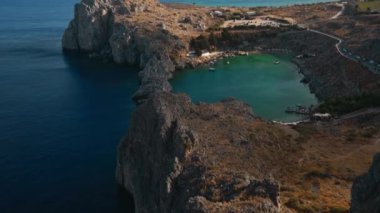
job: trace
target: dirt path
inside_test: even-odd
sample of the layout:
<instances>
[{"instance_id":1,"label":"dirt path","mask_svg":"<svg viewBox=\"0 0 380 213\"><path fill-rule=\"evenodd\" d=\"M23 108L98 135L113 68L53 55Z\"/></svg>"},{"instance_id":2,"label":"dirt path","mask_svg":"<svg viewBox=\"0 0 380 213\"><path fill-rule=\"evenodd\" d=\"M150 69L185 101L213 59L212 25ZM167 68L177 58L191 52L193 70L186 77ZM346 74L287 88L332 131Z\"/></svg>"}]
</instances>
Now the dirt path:
<instances>
[{"instance_id":1,"label":"dirt path","mask_svg":"<svg viewBox=\"0 0 380 213\"><path fill-rule=\"evenodd\" d=\"M362 116L370 114L380 114L380 108L366 108L368 109L359 110L348 114L343 116L339 119L340 121L343 120L351 119L359 116Z\"/></svg>"},{"instance_id":2,"label":"dirt path","mask_svg":"<svg viewBox=\"0 0 380 213\"><path fill-rule=\"evenodd\" d=\"M341 6L341 10L336 14L332 17L330 18L331 20L339 18L343 13L345 9L346 4L344 3L339 4L337 3L338 6Z\"/></svg>"}]
</instances>

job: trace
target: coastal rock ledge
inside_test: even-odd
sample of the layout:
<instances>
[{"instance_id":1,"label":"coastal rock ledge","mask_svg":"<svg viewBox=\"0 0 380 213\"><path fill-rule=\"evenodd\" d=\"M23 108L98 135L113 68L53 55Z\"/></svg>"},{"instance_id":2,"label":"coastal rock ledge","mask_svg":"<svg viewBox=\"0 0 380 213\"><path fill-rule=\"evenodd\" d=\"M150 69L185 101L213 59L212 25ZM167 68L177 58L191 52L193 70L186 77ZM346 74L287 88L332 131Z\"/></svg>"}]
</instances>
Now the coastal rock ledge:
<instances>
[{"instance_id":1,"label":"coastal rock ledge","mask_svg":"<svg viewBox=\"0 0 380 213\"><path fill-rule=\"evenodd\" d=\"M206 124L203 119L212 121L222 119L226 121L230 119L228 115L235 116L240 119L249 120L253 119L248 106L234 100L228 100L215 105L193 105L188 97L184 95L176 95L168 93L155 93L153 98L140 105L133 115L128 134L119 147L117 170L117 181L133 195L135 204L136 212L280 212L279 194L280 188L278 182L268 179L260 180L243 171L239 171L223 166L216 161L223 160L223 154L213 152L221 152L223 144L213 144L214 148L208 147L210 138L199 130L196 126L200 127Z\"/></svg>"}]
</instances>

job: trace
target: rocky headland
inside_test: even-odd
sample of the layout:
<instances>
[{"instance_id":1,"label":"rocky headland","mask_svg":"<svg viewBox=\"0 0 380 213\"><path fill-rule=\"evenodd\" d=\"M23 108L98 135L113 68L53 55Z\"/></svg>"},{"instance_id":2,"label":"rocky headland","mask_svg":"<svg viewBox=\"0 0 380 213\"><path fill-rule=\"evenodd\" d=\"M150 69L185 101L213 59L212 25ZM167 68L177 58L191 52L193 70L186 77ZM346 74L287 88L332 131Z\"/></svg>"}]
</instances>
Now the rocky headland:
<instances>
[{"instance_id":1,"label":"rocky headland","mask_svg":"<svg viewBox=\"0 0 380 213\"><path fill-rule=\"evenodd\" d=\"M380 115L376 113L353 120L349 119L332 122L302 124L295 126L279 125L256 117L249 106L231 98L214 104L195 104L184 94L172 94L169 80L175 71L194 65L199 58L189 58L187 54L191 48L191 39L210 34L210 30L223 23L223 19L212 14L213 8L162 4L154 0L82 0L75 8L75 16L66 30L62 42L65 51L79 51L95 59L107 59L119 63L138 64L141 68L139 75L141 83L133 98L138 105L132 117L127 135L118 147L117 182L133 195L137 212L325 212L349 211L351 186L355 177L365 172L371 163L371 156L380 149L379 137ZM248 31L240 29L231 30L230 34L245 33L250 40L244 45L229 44L219 48L224 51L285 49L295 53L314 53L315 57L296 61L309 81L310 88L322 99L344 95L360 94L364 91L377 89L378 76L372 74L362 67L345 61L333 50L334 42L294 27L286 27L277 29L263 28ZM322 19L337 11L333 6L330 12L320 5L302 8L311 11L309 16L315 15ZM360 209L360 203L371 198L355 197L356 191L363 190L354 188L353 197L357 202L351 209ZM260 8L261 13L273 9ZM377 180L374 175L364 179ZM279 8L275 13L283 13L283 8ZM372 172L377 167L372 165Z\"/></svg>"},{"instance_id":2,"label":"rocky headland","mask_svg":"<svg viewBox=\"0 0 380 213\"><path fill-rule=\"evenodd\" d=\"M278 183L268 177L264 180L264 175L256 176L238 168L238 163L232 161L235 151L252 146L248 140L234 131L237 126L233 125L227 130L229 122L251 122L255 120L248 106L233 100L227 100L215 105L194 105L187 96L167 93L157 93L145 103L141 104L133 115L132 121L128 134L119 147L117 170L117 181L135 196L136 212L235 212L239 210L246 212L279 212L281 208L279 198L280 189ZM218 128L222 121L225 125L225 135L218 135L211 132L213 128ZM226 162L227 158L231 158L231 163L235 168L221 166L220 161ZM217 141L222 138L231 140Z\"/></svg>"}]
</instances>

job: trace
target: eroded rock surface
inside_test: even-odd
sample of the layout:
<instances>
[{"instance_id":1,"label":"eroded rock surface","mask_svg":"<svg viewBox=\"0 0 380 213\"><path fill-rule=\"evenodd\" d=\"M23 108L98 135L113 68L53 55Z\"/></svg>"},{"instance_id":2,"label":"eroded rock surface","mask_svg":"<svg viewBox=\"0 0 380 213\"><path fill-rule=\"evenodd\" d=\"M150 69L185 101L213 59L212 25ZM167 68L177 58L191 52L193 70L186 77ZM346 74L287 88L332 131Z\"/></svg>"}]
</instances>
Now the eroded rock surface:
<instances>
[{"instance_id":1,"label":"eroded rock surface","mask_svg":"<svg viewBox=\"0 0 380 213\"><path fill-rule=\"evenodd\" d=\"M222 172L212 166L206 155L212 150L206 150L205 146L208 142L206 135L197 133L196 123L190 122L187 118L196 114L203 119L212 119L219 114L228 113L232 116L246 116L248 120L254 120L248 106L231 99L219 104L218 110L214 111L213 106L204 106L193 105L188 97L184 95L176 95L168 93L155 93L152 99L140 105L133 115L128 134L119 147L117 170L117 176L118 182L134 195L137 212L280 212L279 191L280 187L277 182L270 179L258 179L246 172L236 170L232 168Z\"/></svg>"}]
</instances>

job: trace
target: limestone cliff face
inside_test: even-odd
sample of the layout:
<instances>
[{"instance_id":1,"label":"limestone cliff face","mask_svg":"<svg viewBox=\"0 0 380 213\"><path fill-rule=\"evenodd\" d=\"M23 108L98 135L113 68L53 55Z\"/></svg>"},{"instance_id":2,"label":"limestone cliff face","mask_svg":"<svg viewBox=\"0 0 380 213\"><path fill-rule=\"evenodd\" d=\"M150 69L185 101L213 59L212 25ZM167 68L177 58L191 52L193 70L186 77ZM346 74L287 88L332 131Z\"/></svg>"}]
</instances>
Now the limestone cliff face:
<instances>
[{"instance_id":1,"label":"limestone cliff face","mask_svg":"<svg viewBox=\"0 0 380 213\"><path fill-rule=\"evenodd\" d=\"M109 58L117 63L125 63L138 65L143 69L140 74L141 86L134 96L134 100L138 102L147 98L155 91L163 91L167 92L171 91L171 87L168 81L177 66L179 66L178 52L185 52L185 47L179 39L161 29L150 29L146 27L141 27L138 22L131 20L124 20L124 17L128 16L132 17L140 12L156 7L158 3L154 0L131 0L127 1L119 0L84 0L75 6L75 17L70 23L64 34L62 41L63 50L79 51L87 53L92 56L103 58Z\"/></svg>"},{"instance_id":2,"label":"limestone cliff face","mask_svg":"<svg viewBox=\"0 0 380 213\"><path fill-rule=\"evenodd\" d=\"M197 138L192 132L182 125L179 119L185 108L189 106L189 100L183 97L173 100L174 102L169 105L165 97L153 99L141 105L133 115L128 134L119 147L117 170L117 178L119 183L132 193L135 203L136 212L169 212L175 198L171 182L183 172L183 167L181 163L185 157L186 146L191 147L193 143L197 143Z\"/></svg>"},{"instance_id":3,"label":"limestone cliff face","mask_svg":"<svg viewBox=\"0 0 380 213\"><path fill-rule=\"evenodd\" d=\"M143 11L150 6L154 7L155 0L138 1L136 0L129 1L117 0L84 0L75 6L75 16L65 31L62 41L63 50L76 50L96 54L102 57L111 57L116 63L127 63L145 65L147 61L151 58L152 52L150 49L150 42L149 32L140 31L138 27L131 23L119 21L117 17L136 14Z\"/></svg>"},{"instance_id":4,"label":"limestone cliff face","mask_svg":"<svg viewBox=\"0 0 380 213\"><path fill-rule=\"evenodd\" d=\"M353 213L379 212L380 212L380 152L374 156L373 162L368 172L362 176L358 177L355 181L352 188L352 192L351 207L350 211Z\"/></svg>"},{"instance_id":5,"label":"limestone cliff face","mask_svg":"<svg viewBox=\"0 0 380 213\"><path fill-rule=\"evenodd\" d=\"M99 50L105 46L110 33L111 33L110 25L112 24L111 15L110 1L92 0L84 0L80 3L75 5L75 18L70 23L68 27L65 31L62 42L63 48L69 50L95 51Z\"/></svg>"},{"instance_id":6,"label":"limestone cliff face","mask_svg":"<svg viewBox=\"0 0 380 213\"><path fill-rule=\"evenodd\" d=\"M151 99L140 105L133 115L127 137L122 142L119 147L117 170L117 179L120 185L127 189L134 197L136 212L280 212L279 195L279 184L272 180L258 180L244 172L237 172L232 170L227 172L211 171L203 160L201 148L205 142L204 138L196 132L195 128L189 126L185 118L193 113L203 113L198 106L192 104L189 98L184 95L176 95L168 93L155 93ZM234 113L242 112L241 103L233 101L227 101L222 106Z\"/></svg>"}]
</instances>

